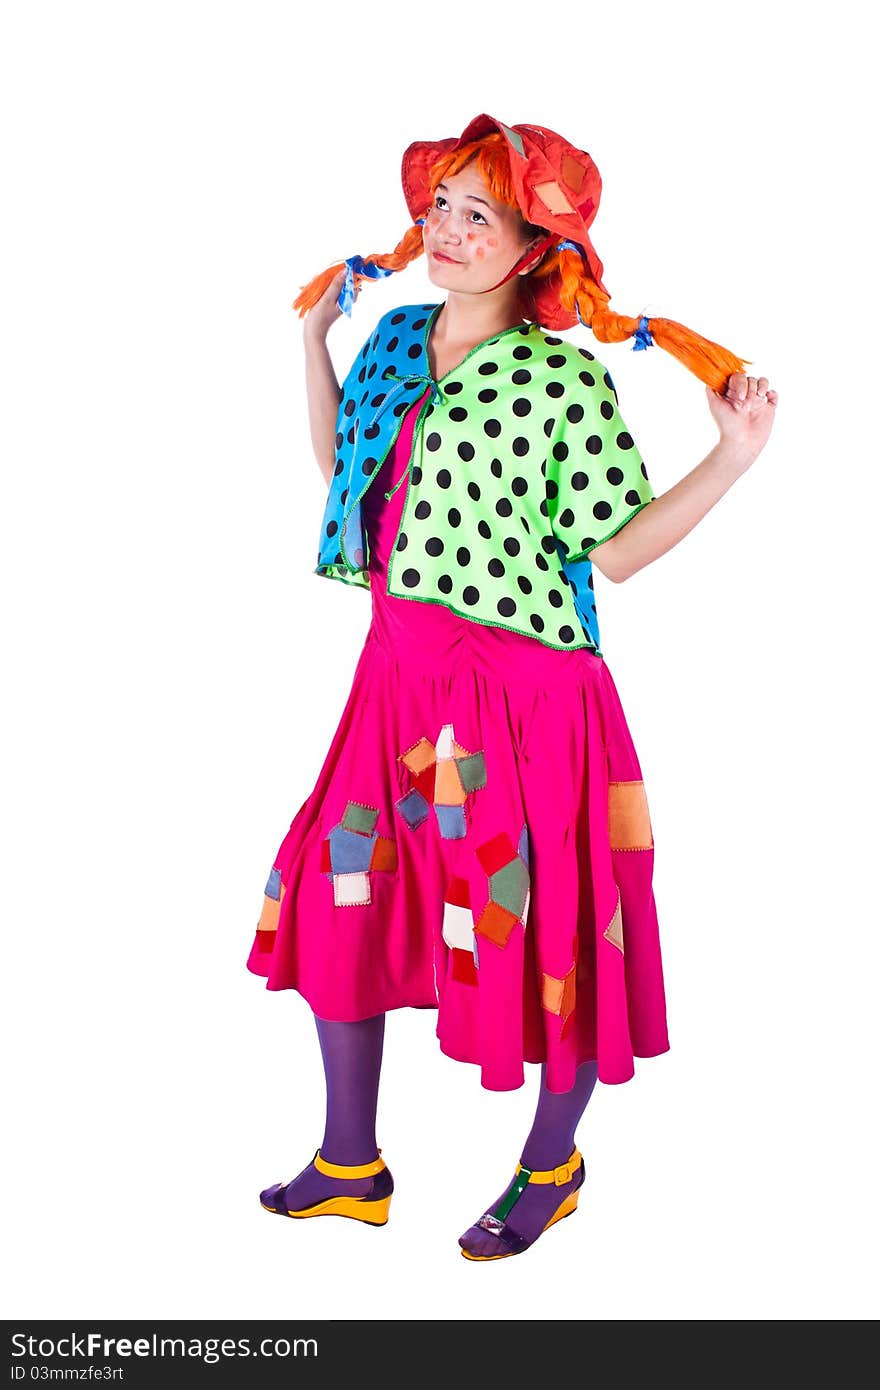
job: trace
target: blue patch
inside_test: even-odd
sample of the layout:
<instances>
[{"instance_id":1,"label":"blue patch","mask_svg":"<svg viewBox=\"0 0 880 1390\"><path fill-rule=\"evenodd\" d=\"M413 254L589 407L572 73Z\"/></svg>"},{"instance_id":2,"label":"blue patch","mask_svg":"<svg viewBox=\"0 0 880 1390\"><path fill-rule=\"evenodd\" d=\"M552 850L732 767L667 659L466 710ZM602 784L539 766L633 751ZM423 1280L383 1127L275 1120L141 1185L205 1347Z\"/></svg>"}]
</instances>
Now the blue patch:
<instances>
[{"instance_id":1,"label":"blue patch","mask_svg":"<svg viewBox=\"0 0 880 1390\"><path fill-rule=\"evenodd\" d=\"M444 805L435 803L434 807L441 836L445 839L457 839L465 837L467 829L464 807L460 805Z\"/></svg>"},{"instance_id":2,"label":"blue patch","mask_svg":"<svg viewBox=\"0 0 880 1390\"><path fill-rule=\"evenodd\" d=\"M428 802L417 789L412 789L394 804L411 829L416 829L427 819L429 808Z\"/></svg>"},{"instance_id":3,"label":"blue patch","mask_svg":"<svg viewBox=\"0 0 880 1390\"><path fill-rule=\"evenodd\" d=\"M359 833L347 830L338 825L331 830L327 838L330 845L331 864L334 873L364 872L369 870L372 856L374 837L367 837Z\"/></svg>"},{"instance_id":4,"label":"blue patch","mask_svg":"<svg viewBox=\"0 0 880 1390\"><path fill-rule=\"evenodd\" d=\"M518 851L519 856L524 862L527 868L529 865L529 839L527 826L524 824L519 838Z\"/></svg>"},{"instance_id":5,"label":"blue patch","mask_svg":"<svg viewBox=\"0 0 880 1390\"><path fill-rule=\"evenodd\" d=\"M279 900L281 893L281 875L279 869L273 868L270 873L266 886L264 890L265 895L275 900Z\"/></svg>"}]
</instances>

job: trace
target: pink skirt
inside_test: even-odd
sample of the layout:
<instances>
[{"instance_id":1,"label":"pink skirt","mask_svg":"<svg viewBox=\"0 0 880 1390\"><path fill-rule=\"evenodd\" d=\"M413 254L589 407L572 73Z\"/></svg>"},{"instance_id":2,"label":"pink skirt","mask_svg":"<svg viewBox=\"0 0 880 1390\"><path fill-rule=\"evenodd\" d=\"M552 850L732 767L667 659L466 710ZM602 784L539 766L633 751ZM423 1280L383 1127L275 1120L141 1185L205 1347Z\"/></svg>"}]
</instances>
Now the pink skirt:
<instances>
[{"instance_id":1,"label":"pink skirt","mask_svg":"<svg viewBox=\"0 0 880 1390\"><path fill-rule=\"evenodd\" d=\"M546 1063L546 1086L567 1092L582 1061L597 1060L599 1081L621 1084L634 1076L634 1057L658 1056L669 1048L658 924L652 885L654 843L643 779L620 699L605 660L589 650L558 651L517 633L472 622L440 606L386 594L386 562L398 534L407 484L384 496L408 469L417 401L367 497L364 516L369 539L372 619L344 709L314 788L299 808L273 860L247 967L273 990L296 989L321 1019L351 1022L403 1007L436 1009L438 1046L451 1058L481 1066L481 1084L489 1090L513 1090L524 1083L524 1062Z\"/></svg>"}]
</instances>

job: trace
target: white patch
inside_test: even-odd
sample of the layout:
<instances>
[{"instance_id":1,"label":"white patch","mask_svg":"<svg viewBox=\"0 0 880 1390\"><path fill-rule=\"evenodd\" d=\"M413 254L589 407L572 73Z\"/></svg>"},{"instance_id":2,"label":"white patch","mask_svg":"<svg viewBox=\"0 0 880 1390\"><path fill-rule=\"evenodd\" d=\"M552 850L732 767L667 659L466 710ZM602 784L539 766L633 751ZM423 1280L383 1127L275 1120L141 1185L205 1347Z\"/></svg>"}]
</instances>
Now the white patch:
<instances>
[{"instance_id":1,"label":"white patch","mask_svg":"<svg viewBox=\"0 0 880 1390\"><path fill-rule=\"evenodd\" d=\"M470 909L446 902L444 906L444 914L442 932L443 939L448 947L473 951L475 939L474 935L472 914Z\"/></svg>"},{"instance_id":2,"label":"white patch","mask_svg":"<svg viewBox=\"0 0 880 1390\"><path fill-rule=\"evenodd\" d=\"M365 872L352 872L333 875L334 890L334 901L336 906L358 905L369 903L371 899L369 875Z\"/></svg>"},{"instance_id":3,"label":"white patch","mask_svg":"<svg viewBox=\"0 0 880 1390\"><path fill-rule=\"evenodd\" d=\"M448 759L454 757L454 732L453 723L443 725L435 746L436 750L436 757L439 759Z\"/></svg>"}]
</instances>

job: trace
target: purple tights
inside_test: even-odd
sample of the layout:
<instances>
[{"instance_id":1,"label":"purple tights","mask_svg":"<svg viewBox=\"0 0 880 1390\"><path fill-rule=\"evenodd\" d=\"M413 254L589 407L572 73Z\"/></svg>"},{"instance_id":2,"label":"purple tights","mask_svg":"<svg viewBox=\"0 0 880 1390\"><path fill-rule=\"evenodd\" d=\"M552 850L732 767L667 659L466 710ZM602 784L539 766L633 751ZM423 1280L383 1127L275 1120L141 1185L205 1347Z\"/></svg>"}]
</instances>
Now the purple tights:
<instances>
[{"instance_id":1,"label":"purple tights","mask_svg":"<svg viewBox=\"0 0 880 1390\"><path fill-rule=\"evenodd\" d=\"M326 1119L320 1154L330 1162L347 1165L367 1163L377 1155L376 1116L385 1027L385 1014L357 1022L332 1022L315 1017L326 1077ZM596 1062L585 1062L578 1069L573 1089L561 1094L547 1091L543 1064L537 1106L532 1126L520 1156L522 1163L533 1169L548 1169L566 1162L574 1147L575 1131L597 1082ZM575 1183L563 1186L530 1184L523 1192L509 1218L509 1226L533 1240ZM287 1186L286 1199L289 1208L303 1208L341 1191L357 1197L369 1191L372 1179L343 1179L327 1177L310 1164ZM478 1227L471 1227L459 1241L475 1254L494 1254L501 1249L495 1237Z\"/></svg>"}]
</instances>

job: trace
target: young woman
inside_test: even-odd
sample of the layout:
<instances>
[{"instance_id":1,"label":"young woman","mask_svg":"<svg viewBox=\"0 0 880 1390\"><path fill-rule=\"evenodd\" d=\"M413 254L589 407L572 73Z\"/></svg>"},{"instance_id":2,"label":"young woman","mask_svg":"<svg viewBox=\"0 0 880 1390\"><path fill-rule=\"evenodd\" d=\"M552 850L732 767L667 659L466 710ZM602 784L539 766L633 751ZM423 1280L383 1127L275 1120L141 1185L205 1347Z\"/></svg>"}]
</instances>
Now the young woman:
<instances>
[{"instance_id":1,"label":"young woman","mask_svg":"<svg viewBox=\"0 0 880 1390\"><path fill-rule=\"evenodd\" d=\"M537 1108L511 1182L458 1241L466 1258L485 1261L520 1253L576 1205L586 1171L574 1134L597 1080L622 1084L634 1074L634 1060L669 1049L659 937L652 885L654 841L640 766L616 689L600 648L591 568L619 583L675 546L753 463L771 430L778 396L736 356L669 319L624 318L611 311L589 229L602 185L591 157L544 127L506 125L481 114L456 139L415 143L403 155L403 186L413 223L394 252L331 267L306 286L294 305L304 315L311 434L328 493L315 572L371 591L372 620L343 713L314 789L299 809L273 862L248 966L273 989L297 989L315 1013L327 1084L326 1126L319 1151L299 1176L261 1193L264 1208L294 1218L334 1213L384 1225L394 1184L376 1141L375 1120L386 1011L403 1007L436 1009L439 1046L451 1058L479 1065L484 1088L508 1091L524 1084L524 1061L542 1065ZM622 416L611 375L589 350L555 335L581 322L601 341L664 346L703 381L720 439L703 461L659 498ZM339 387L326 346L329 326L357 299L362 281L399 270L421 253L442 301L402 306L382 316Z\"/></svg>"}]
</instances>

